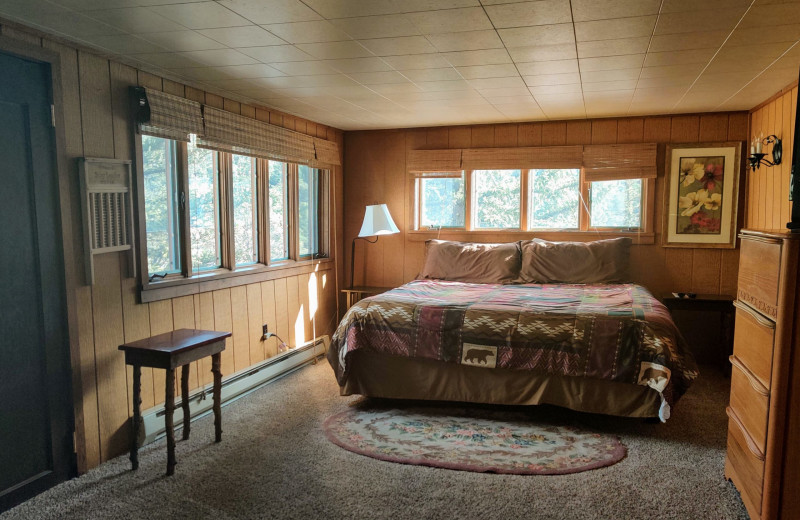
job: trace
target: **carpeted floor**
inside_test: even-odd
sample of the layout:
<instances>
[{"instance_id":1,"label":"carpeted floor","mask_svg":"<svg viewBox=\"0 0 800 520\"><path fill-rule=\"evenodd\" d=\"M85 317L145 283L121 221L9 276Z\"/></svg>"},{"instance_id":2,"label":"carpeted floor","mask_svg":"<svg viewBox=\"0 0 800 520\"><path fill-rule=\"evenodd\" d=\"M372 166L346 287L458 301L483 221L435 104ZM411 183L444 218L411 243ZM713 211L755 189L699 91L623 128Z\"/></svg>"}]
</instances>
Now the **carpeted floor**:
<instances>
[{"instance_id":1,"label":"carpeted floor","mask_svg":"<svg viewBox=\"0 0 800 520\"><path fill-rule=\"evenodd\" d=\"M327 441L320 425L330 415L344 409L358 398L339 398L331 369L325 361L302 369L223 408L223 443L214 445L211 415L193 423L191 440L177 444L178 465L174 477L165 478L166 449L163 439L140 450L141 469L133 473L126 456L112 460L72 481L66 482L0 516L0 520L60 518L298 518L473 519L477 518L576 519L747 519L737 492L723 477L728 381L713 369L705 369L700 379L677 406L667 424L646 424L642 421L580 414L547 407L530 408L530 420L559 418L569 424L619 435L629 452L625 459L610 467L564 476L528 476L485 474L383 462L349 452Z\"/></svg>"}]
</instances>

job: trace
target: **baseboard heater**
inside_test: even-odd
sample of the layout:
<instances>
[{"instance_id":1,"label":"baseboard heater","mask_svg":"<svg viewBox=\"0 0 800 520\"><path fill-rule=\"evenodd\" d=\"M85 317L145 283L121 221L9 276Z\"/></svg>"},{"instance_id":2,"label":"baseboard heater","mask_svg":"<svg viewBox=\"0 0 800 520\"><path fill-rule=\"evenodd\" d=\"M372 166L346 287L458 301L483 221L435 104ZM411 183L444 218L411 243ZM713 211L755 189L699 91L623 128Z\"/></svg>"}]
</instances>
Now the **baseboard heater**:
<instances>
[{"instance_id":1,"label":"baseboard heater","mask_svg":"<svg viewBox=\"0 0 800 520\"><path fill-rule=\"evenodd\" d=\"M330 339L326 335L248 368L223 379L222 383L221 398L223 406L317 359L326 352ZM143 426L140 430L140 445L148 444L165 435L164 415L165 409L163 404L144 411L142 415ZM195 390L190 396L190 413L192 422L212 412L212 384ZM183 420L183 411L181 407L181 397L177 397L173 423L180 428ZM225 422L223 411L223 430Z\"/></svg>"}]
</instances>

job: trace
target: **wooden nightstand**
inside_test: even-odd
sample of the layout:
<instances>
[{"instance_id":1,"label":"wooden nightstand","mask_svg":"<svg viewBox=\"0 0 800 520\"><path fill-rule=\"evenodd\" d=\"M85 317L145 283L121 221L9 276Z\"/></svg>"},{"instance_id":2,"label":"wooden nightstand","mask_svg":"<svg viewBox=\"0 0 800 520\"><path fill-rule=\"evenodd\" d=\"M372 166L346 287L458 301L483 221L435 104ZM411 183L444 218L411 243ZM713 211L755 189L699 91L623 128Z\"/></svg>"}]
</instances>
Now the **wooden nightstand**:
<instances>
[{"instance_id":1,"label":"wooden nightstand","mask_svg":"<svg viewBox=\"0 0 800 520\"><path fill-rule=\"evenodd\" d=\"M733 303L735 297L731 295L719 295L697 294L692 298L685 292L683 298L676 293L669 293L662 296L661 300L672 314L676 311L707 312L717 312L720 316L720 335L721 341L718 347L717 357L720 365L727 373L730 368L728 357L733 351L734 308Z\"/></svg>"},{"instance_id":2,"label":"wooden nightstand","mask_svg":"<svg viewBox=\"0 0 800 520\"><path fill-rule=\"evenodd\" d=\"M357 287L345 288L340 291L346 295L346 305L348 309L354 304L364 297L382 293L391 290L393 287L385 287L355 286Z\"/></svg>"}]
</instances>

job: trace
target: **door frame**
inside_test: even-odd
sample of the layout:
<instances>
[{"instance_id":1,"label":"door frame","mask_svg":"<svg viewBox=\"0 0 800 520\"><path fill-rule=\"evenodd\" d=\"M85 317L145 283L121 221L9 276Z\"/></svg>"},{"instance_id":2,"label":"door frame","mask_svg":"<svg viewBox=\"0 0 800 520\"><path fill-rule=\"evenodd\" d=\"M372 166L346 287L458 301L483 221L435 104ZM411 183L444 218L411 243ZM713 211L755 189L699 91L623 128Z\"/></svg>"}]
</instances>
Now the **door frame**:
<instances>
[{"instance_id":1,"label":"door frame","mask_svg":"<svg viewBox=\"0 0 800 520\"><path fill-rule=\"evenodd\" d=\"M64 340L70 352L54 362L70 371L64 382L59 402L64 409L56 424L52 424L53 431L72 437L72 442L53 443L54 477L56 483L76 476L77 470L75 454L83 440L82 421L76 419L82 417L82 398L82 386L80 378L81 364L78 335L78 321L76 299L76 289L81 281L78 277L72 241L64 238L72 236L73 226L80 221L74 217L78 215L79 206L77 174L71 176L70 162L66 152L62 84L61 58L58 53L33 44L6 36L0 36L0 52L24 59L49 65L51 82L50 87L55 121L54 138L55 153L53 158L56 169L56 179L58 196L56 212L60 215L60 244L64 282L65 307L61 316L67 336ZM18 493L13 492L0 501L0 511L32 496L53 485L52 479L43 478L41 484L29 486L29 490ZM4 27L8 25L1 18ZM52 391L48 395L52 400Z\"/></svg>"}]
</instances>

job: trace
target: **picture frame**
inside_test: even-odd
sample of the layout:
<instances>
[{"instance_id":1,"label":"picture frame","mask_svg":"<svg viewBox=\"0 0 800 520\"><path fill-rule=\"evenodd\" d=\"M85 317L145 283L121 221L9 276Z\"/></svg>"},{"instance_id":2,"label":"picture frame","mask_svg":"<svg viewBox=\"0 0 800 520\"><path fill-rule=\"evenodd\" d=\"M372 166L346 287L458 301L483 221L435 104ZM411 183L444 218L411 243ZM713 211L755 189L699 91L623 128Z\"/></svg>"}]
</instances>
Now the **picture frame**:
<instances>
[{"instance_id":1,"label":"picture frame","mask_svg":"<svg viewBox=\"0 0 800 520\"><path fill-rule=\"evenodd\" d=\"M670 144L666 148L666 168L664 198L663 234L662 243L664 247L711 248L735 248L736 242L737 222L742 142L732 141L715 143Z\"/></svg>"}]
</instances>

